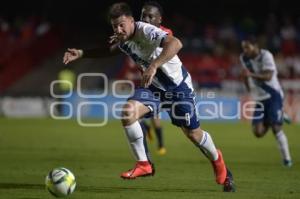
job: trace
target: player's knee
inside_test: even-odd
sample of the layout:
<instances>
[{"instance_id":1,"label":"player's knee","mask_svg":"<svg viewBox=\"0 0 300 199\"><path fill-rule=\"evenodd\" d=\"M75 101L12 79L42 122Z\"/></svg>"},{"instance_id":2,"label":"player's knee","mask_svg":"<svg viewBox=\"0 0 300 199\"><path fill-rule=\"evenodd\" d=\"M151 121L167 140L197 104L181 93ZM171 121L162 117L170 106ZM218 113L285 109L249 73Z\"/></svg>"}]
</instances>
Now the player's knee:
<instances>
[{"instance_id":1,"label":"player's knee","mask_svg":"<svg viewBox=\"0 0 300 199\"><path fill-rule=\"evenodd\" d=\"M253 130L254 135L258 138L260 138L264 136L266 132L266 129L264 128L254 127Z\"/></svg>"},{"instance_id":2,"label":"player's knee","mask_svg":"<svg viewBox=\"0 0 300 199\"><path fill-rule=\"evenodd\" d=\"M264 136L265 135L261 132L254 131L254 133L255 137L260 138Z\"/></svg>"},{"instance_id":3,"label":"player's knee","mask_svg":"<svg viewBox=\"0 0 300 199\"><path fill-rule=\"evenodd\" d=\"M272 124L272 130L274 134L275 134L282 130L281 125L274 124L273 126Z\"/></svg>"},{"instance_id":4,"label":"player's knee","mask_svg":"<svg viewBox=\"0 0 300 199\"><path fill-rule=\"evenodd\" d=\"M136 112L134 108L134 105L130 103L126 103L123 107L122 112L122 119L121 119L123 124L125 125L129 125L129 124L134 122L136 117L135 116L135 112Z\"/></svg>"},{"instance_id":5,"label":"player's knee","mask_svg":"<svg viewBox=\"0 0 300 199\"><path fill-rule=\"evenodd\" d=\"M202 136L203 136L202 130L198 129L193 129L195 130L186 130L186 136L194 143L198 143L202 140Z\"/></svg>"}]
</instances>

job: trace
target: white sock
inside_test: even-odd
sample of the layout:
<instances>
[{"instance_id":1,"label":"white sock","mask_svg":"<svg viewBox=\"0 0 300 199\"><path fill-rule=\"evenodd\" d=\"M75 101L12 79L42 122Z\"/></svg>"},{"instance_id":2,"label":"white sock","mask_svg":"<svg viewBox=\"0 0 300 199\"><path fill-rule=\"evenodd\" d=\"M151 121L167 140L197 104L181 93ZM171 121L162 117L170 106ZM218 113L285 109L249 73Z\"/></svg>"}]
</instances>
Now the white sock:
<instances>
[{"instance_id":1,"label":"white sock","mask_svg":"<svg viewBox=\"0 0 300 199\"><path fill-rule=\"evenodd\" d=\"M137 121L132 124L124 127L128 140L135 158L138 161L148 161L144 145L143 140L143 132L139 122Z\"/></svg>"},{"instance_id":2,"label":"white sock","mask_svg":"<svg viewBox=\"0 0 300 199\"><path fill-rule=\"evenodd\" d=\"M283 131L282 129L280 132L279 130L279 132L275 134L278 145L279 148L283 159L286 160L291 160L291 156L290 155L288 141L286 136L284 132Z\"/></svg>"},{"instance_id":3,"label":"white sock","mask_svg":"<svg viewBox=\"0 0 300 199\"><path fill-rule=\"evenodd\" d=\"M202 129L203 133L202 140L199 142L199 146L201 150L205 153L210 160L214 161L218 159L218 155L217 150L209 133L203 130Z\"/></svg>"}]
</instances>

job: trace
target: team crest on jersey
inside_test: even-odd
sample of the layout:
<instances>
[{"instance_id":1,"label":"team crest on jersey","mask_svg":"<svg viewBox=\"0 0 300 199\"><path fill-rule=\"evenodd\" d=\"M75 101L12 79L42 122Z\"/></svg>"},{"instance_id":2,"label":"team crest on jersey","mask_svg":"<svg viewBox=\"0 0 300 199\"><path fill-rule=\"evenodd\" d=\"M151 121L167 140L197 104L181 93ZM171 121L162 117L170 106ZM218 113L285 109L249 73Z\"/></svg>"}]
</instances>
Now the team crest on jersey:
<instances>
[{"instance_id":1,"label":"team crest on jersey","mask_svg":"<svg viewBox=\"0 0 300 199\"><path fill-rule=\"evenodd\" d=\"M157 40L159 36L160 35L156 32L152 32L150 38L152 40Z\"/></svg>"}]
</instances>

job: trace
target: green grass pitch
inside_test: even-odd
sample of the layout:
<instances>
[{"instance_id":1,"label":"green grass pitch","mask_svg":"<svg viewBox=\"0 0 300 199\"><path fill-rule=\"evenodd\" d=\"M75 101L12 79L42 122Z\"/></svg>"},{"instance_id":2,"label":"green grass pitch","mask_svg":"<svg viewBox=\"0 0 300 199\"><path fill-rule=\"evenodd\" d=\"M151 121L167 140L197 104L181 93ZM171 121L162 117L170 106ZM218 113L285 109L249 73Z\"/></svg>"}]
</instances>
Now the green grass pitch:
<instances>
[{"instance_id":1,"label":"green grass pitch","mask_svg":"<svg viewBox=\"0 0 300 199\"><path fill-rule=\"evenodd\" d=\"M300 198L300 126L295 124L283 126L288 137L292 155L294 159L294 165L291 169L282 166L280 157L275 140L271 132L261 139L257 139L250 133L250 123L203 123L201 127L211 133L217 146L222 149L227 164L233 172L237 188L237 193L222 193L222 187L215 183L211 166L205 157L185 137L180 130L168 123L164 123L165 141L168 153L163 157L156 154L155 142L149 143L153 159L155 163L157 172L154 177L144 178L131 181L119 179L119 174L133 166L134 162L124 134L119 121L112 121L105 127L92 128L80 127L74 120L62 121L47 119L9 119L1 118L0 123L0 199L49 199L53 198L45 189L44 183L45 177L51 169L62 166L71 170L76 175L77 188L70 198L77 199L111 199L115 198L132 199L173 199L177 198L184 199L213 199L226 198L231 199L260 198L264 199L269 198L279 199L284 198Z\"/></svg>"}]
</instances>

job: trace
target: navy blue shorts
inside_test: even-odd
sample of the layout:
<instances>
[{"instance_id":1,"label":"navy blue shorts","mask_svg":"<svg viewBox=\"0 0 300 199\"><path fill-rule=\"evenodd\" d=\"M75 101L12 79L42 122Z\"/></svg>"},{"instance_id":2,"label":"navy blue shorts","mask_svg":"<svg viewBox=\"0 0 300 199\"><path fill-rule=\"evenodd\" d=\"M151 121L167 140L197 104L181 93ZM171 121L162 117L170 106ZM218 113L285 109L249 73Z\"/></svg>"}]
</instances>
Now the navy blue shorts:
<instances>
[{"instance_id":1,"label":"navy blue shorts","mask_svg":"<svg viewBox=\"0 0 300 199\"><path fill-rule=\"evenodd\" d=\"M164 91L153 86L152 85L148 88L137 88L134 93L132 97L128 98L128 100L134 100L138 101L142 103L150 109L150 112L143 117L149 118L159 114L162 109L167 111L171 119L173 124L179 127L184 127L190 129L195 129L200 126L195 105L195 94L192 89L190 85L185 81L177 87L171 91Z\"/></svg>"},{"instance_id":2,"label":"navy blue shorts","mask_svg":"<svg viewBox=\"0 0 300 199\"><path fill-rule=\"evenodd\" d=\"M277 97L272 97L268 99L260 101L257 102L253 116L252 124L255 125L255 124L263 122L263 123L271 125L274 124L282 125L283 121L283 110L282 112L283 106L283 99L279 96L275 96Z\"/></svg>"}]
</instances>

